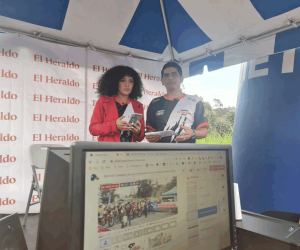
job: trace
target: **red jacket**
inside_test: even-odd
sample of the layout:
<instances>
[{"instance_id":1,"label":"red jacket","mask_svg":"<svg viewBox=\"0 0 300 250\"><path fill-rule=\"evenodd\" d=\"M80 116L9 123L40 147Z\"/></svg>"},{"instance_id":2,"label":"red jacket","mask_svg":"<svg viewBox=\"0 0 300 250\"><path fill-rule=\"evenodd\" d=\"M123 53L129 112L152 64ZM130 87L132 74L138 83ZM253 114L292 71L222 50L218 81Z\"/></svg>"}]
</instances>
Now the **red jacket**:
<instances>
[{"instance_id":1,"label":"red jacket","mask_svg":"<svg viewBox=\"0 0 300 250\"><path fill-rule=\"evenodd\" d=\"M89 128L90 133L94 136L98 136L98 141L107 142L120 142L120 131L117 130L116 121L119 117L115 99L115 96L110 97L108 96L101 96L98 100L94 109ZM141 135L138 137L134 135L132 137L132 142L138 141L142 141L145 134L145 130L144 115L140 121L141 125ZM134 112L137 113L143 114L143 105L137 101L131 100Z\"/></svg>"}]
</instances>

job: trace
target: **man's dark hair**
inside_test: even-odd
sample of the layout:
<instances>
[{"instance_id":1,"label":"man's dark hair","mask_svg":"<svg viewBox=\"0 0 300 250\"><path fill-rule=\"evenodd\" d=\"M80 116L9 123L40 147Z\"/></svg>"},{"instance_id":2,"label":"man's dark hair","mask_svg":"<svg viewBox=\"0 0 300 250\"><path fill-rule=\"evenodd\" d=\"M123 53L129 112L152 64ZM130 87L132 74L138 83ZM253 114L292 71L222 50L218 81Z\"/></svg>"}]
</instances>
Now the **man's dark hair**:
<instances>
[{"instance_id":1,"label":"man's dark hair","mask_svg":"<svg viewBox=\"0 0 300 250\"><path fill-rule=\"evenodd\" d=\"M98 82L97 94L100 96L112 96L117 94L118 90L119 82L123 77L128 76L133 78L133 80L134 84L131 92L129 95L130 99L136 100L141 97L142 97L143 86L142 81L140 76L135 70L130 67L121 65L119 65L111 68L105 73L101 76Z\"/></svg>"},{"instance_id":2,"label":"man's dark hair","mask_svg":"<svg viewBox=\"0 0 300 250\"><path fill-rule=\"evenodd\" d=\"M176 68L180 76L182 76L182 70L181 66L174 62L169 62L165 64L162 69L161 73L161 77L163 78L164 70L168 68L172 67Z\"/></svg>"}]
</instances>

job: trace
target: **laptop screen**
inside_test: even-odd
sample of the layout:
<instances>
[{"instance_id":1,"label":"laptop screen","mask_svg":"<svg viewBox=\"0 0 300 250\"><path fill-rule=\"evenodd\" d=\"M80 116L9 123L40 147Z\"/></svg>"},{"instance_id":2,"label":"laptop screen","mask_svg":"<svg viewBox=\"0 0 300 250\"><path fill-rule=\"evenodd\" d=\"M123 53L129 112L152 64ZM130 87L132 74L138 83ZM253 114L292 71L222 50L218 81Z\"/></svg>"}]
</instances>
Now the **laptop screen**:
<instances>
[{"instance_id":1,"label":"laptop screen","mask_svg":"<svg viewBox=\"0 0 300 250\"><path fill-rule=\"evenodd\" d=\"M85 152L85 186L84 227L84 249L136 249L190 249L207 249L211 250L230 249L231 244L229 203L230 199L228 189L228 177L227 166L228 162L226 150L199 150L195 151L169 150L153 150L115 151L93 151Z\"/></svg>"}]
</instances>

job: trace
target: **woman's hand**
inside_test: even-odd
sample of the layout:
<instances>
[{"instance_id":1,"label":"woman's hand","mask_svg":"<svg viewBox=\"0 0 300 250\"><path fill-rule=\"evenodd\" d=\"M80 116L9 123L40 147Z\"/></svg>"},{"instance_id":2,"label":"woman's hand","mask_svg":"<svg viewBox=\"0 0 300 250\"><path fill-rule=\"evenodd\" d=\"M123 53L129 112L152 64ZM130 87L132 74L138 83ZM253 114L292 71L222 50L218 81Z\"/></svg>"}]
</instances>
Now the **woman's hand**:
<instances>
[{"instance_id":1,"label":"woman's hand","mask_svg":"<svg viewBox=\"0 0 300 250\"><path fill-rule=\"evenodd\" d=\"M132 128L131 126L132 130L131 130L133 133L134 134L137 136L140 136L141 134L141 126L140 122L137 122L137 124L132 124Z\"/></svg>"},{"instance_id":2,"label":"woman's hand","mask_svg":"<svg viewBox=\"0 0 300 250\"><path fill-rule=\"evenodd\" d=\"M116 120L116 124L118 131L130 131L131 129L130 123L129 125L127 122L121 120L124 118L125 118L125 116L123 116L121 117Z\"/></svg>"}]
</instances>

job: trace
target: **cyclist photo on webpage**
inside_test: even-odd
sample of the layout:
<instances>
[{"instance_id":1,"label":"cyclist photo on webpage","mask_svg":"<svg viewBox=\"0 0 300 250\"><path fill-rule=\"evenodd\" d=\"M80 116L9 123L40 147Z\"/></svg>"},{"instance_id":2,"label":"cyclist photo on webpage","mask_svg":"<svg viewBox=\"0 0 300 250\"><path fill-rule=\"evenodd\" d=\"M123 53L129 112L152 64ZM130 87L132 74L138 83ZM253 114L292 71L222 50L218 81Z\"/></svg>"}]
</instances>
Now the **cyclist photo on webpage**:
<instances>
[{"instance_id":1,"label":"cyclist photo on webpage","mask_svg":"<svg viewBox=\"0 0 300 250\"><path fill-rule=\"evenodd\" d=\"M178 214L177 199L177 176L152 179L142 179L134 182L118 183L113 183L103 184L99 186L98 195L98 233L122 229L122 228L136 226L166 218L166 217Z\"/></svg>"}]
</instances>

